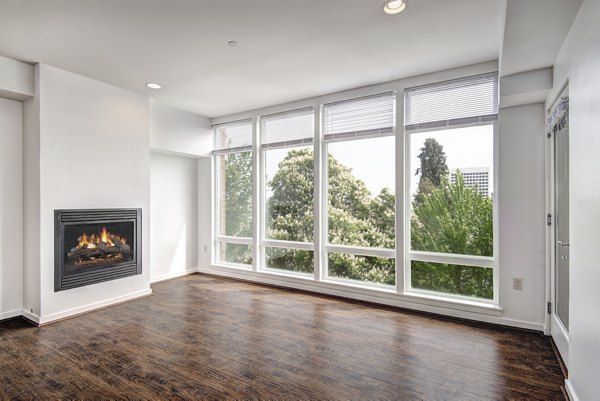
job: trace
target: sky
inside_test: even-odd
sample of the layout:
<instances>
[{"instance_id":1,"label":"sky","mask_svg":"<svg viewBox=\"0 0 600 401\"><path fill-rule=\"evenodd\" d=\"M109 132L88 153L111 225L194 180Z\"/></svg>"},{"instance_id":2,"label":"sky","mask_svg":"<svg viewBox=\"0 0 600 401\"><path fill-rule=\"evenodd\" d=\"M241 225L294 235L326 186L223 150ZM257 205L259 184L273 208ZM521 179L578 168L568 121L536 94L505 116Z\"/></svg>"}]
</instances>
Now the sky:
<instances>
[{"instance_id":1,"label":"sky","mask_svg":"<svg viewBox=\"0 0 600 401\"><path fill-rule=\"evenodd\" d=\"M420 164L418 156L426 138L434 138L442 145L447 158L448 169L463 169L471 167L488 167L490 174L490 188L493 188L493 125L481 126L411 134L410 139L411 156L410 160L411 182L411 193L414 193L420 177L414 174ZM378 195L385 186L394 190L395 182L395 143L393 136L331 143L328 146L329 153L344 165L352 169L354 176L363 181L373 195ZM268 182L276 172L278 163L283 159L290 149L284 148L280 149L268 150L265 162L265 169Z\"/></svg>"}]
</instances>

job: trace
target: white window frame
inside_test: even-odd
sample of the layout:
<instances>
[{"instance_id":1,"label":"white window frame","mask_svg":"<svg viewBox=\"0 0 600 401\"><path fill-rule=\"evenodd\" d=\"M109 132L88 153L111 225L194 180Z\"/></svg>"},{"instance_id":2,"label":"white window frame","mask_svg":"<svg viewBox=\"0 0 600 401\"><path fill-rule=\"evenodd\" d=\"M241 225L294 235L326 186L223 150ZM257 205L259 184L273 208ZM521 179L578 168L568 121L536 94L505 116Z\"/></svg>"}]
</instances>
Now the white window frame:
<instances>
[{"instance_id":1,"label":"white window frame","mask_svg":"<svg viewBox=\"0 0 600 401\"><path fill-rule=\"evenodd\" d=\"M220 215L221 210L220 195L221 180L220 182L221 173L219 167L219 157L223 155L250 152L253 157L252 175L254 179L254 144L251 149L240 149L236 148L229 150L228 149L213 151L213 175L212 179L213 187L213 204L212 235L213 239L212 244L212 253L211 262L214 264L225 265L247 270L251 270L255 262L255 255L253 251L253 261L252 265L231 262L219 259L221 244L244 245L248 245L252 251L254 242L252 237L240 237L224 235L221 234ZM217 139L217 131L219 127L230 125L240 125L246 123L250 123L251 119L243 119L245 120L234 121L224 124L220 124L213 126L213 140L216 145ZM254 194L253 192L252 209L252 215L254 215L255 204L254 199ZM254 231L255 224L252 216L252 226Z\"/></svg>"},{"instance_id":2,"label":"white window frame","mask_svg":"<svg viewBox=\"0 0 600 401\"><path fill-rule=\"evenodd\" d=\"M498 199L499 163L498 156L499 148L498 121L490 121L486 122L428 129L405 131L404 136L405 150L404 154L405 168L404 215L405 227L403 235L405 252L404 257L404 293L426 295L459 300L474 301L481 303L495 305L499 305L499 279L498 256L498 239L499 235L498 222ZM411 138L412 134L470 127L476 126L491 126L493 130L493 189L492 193L493 207L493 257L416 251L411 250L411 221L410 216L412 208L411 190L410 185L413 166L410 166L411 158ZM411 277L412 270L411 261L418 261L436 263L493 268L493 299L488 299L466 296L458 294L445 293L421 289L413 288Z\"/></svg>"},{"instance_id":3,"label":"white window frame","mask_svg":"<svg viewBox=\"0 0 600 401\"><path fill-rule=\"evenodd\" d=\"M471 313L494 316L502 316L499 297L498 208L499 204L498 123L487 120L481 125L494 124L494 202L493 209L494 257L486 260L494 269L493 300L410 289L410 261L419 257L434 258L426 253L410 251L410 215L410 169L407 165L410 161L410 139L404 127L404 91L408 88L491 73L497 70L497 62L491 62L437 73L404 79L317 97L310 99L212 119L214 126L251 119L253 128L253 169L252 173L253 189L253 238L237 238L232 240L253 246L253 263L251 267L224 262L217 262L213 251L211 266L201 271L232 277L302 289L393 305L402 305L412 308L444 314L438 307L458 312L458 316L469 317ZM387 92L396 92L395 128L396 198L396 250L350 247L328 244L327 184L327 144L324 139L323 110L325 104L381 94ZM312 244L279 242L264 239L264 167L264 159L260 145L260 118L267 115L300 109L312 106L314 113L314 239ZM328 252L350 253L349 249L359 255L395 258L396 274L396 288L352 280L327 277ZM278 269L265 269L263 245L293 249L304 249L312 245L315 266L314 277ZM231 238L217 235L218 204L218 178L213 157L212 191L212 249L217 250L218 240L232 241ZM469 257L469 261L478 266L483 266L479 257ZM451 262L457 263L456 255L449 255ZM435 254L436 263L442 255Z\"/></svg>"},{"instance_id":4,"label":"white window frame","mask_svg":"<svg viewBox=\"0 0 600 401\"><path fill-rule=\"evenodd\" d=\"M260 117L256 120L255 127L257 131L255 137L257 145L253 146L259 155L258 160L258 164L259 178L254 180L258 182L258 204L255 204L255 208L260 211L259 216L259 229L258 236L259 240L258 259L261 263L254 263L254 269L262 272L296 276L306 278L310 278L311 274L267 267L266 258L266 247L294 250L308 250L313 252L315 260L317 256L315 251L314 234L313 235L313 242L290 241L269 239L266 236L266 218L267 214L266 189L266 152L274 148L267 147L263 149L261 137L262 123ZM271 115L291 113L299 111L303 109L312 109L313 117L313 121L318 120L317 115L319 109L312 107L306 107L304 108L288 110L280 113L276 113L260 116L267 117ZM294 144L287 146L280 146L279 148L291 149L299 147L313 146L313 158L315 150L315 133L313 130L313 142L309 144ZM313 215L316 208L316 202L313 201ZM313 181L313 194L317 186ZM315 222L313 218L313 231Z\"/></svg>"},{"instance_id":5,"label":"white window frame","mask_svg":"<svg viewBox=\"0 0 600 401\"><path fill-rule=\"evenodd\" d=\"M328 161L328 147L330 143L336 143L387 137L395 137L397 142L398 123L397 114L399 97L397 91L393 90L387 90L382 92L369 95L364 97L378 96L390 93L395 97L394 123L392 131L384 134L376 133L359 136L325 139L322 134L320 139L321 151L321 155L320 159L322 175L321 177L322 181L320 204L320 208L322 212L321 231L322 244L321 248L323 254L321 260L321 280L330 282L345 283L378 289L389 290L393 288L398 288L398 262L402 259L397 252L397 246L394 248L378 248L344 245L331 244L329 241L329 229L328 224L329 220L328 209L329 180ZM386 258L394 259L395 263L395 281L396 285L389 285L330 276L328 266L328 253L337 253ZM396 245L398 241L398 220L396 217L395 237ZM395 151L394 158L396 165L398 164L398 153ZM321 120L324 120L323 115L324 103L321 109ZM320 131L324 132L324 126L320 125ZM351 100L360 99L360 97L346 99ZM396 191L394 191L396 199L398 198ZM396 204L396 216L398 215L397 210L397 201Z\"/></svg>"}]
</instances>

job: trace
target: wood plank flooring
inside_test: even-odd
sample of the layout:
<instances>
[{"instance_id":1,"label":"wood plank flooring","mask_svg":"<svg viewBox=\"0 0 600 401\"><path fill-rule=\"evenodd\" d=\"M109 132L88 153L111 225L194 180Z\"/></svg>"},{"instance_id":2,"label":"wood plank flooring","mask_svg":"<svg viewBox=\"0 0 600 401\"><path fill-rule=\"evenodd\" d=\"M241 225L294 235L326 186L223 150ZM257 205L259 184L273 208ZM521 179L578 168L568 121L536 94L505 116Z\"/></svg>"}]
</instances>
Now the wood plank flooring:
<instances>
[{"instance_id":1,"label":"wood plank flooring","mask_svg":"<svg viewBox=\"0 0 600 401\"><path fill-rule=\"evenodd\" d=\"M196 274L153 285L154 295L38 328L32 327L20 319L0 323L0 400L67 399L96 400L104 399L125 400L257 399L282 400L488 400L521 399L555 400L564 399L560 387L563 383L563 376L548 339L541 334L462 322L413 313L368 306L325 297Z\"/></svg>"}]
</instances>

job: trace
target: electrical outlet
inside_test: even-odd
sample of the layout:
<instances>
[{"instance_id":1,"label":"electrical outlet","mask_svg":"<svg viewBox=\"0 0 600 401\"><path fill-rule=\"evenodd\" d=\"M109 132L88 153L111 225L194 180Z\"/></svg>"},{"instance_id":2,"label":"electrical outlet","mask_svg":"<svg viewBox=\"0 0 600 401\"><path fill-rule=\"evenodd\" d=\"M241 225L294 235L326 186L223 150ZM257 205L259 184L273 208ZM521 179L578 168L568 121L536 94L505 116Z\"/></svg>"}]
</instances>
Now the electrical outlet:
<instances>
[{"instance_id":1,"label":"electrical outlet","mask_svg":"<svg viewBox=\"0 0 600 401\"><path fill-rule=\"evenodd\" d=\"M523 290L523 279L521 278L513 278L513 289L516 290Z\"/></svg>"},{"instance_id":2,"label":"electrical outlet","mask_svg":"<svg viewBox=\"0 0 600 401\"><path fill-rule=\"evenodd\" d=\"M203 248L204 252L207 252L208 250L208 248L206 244L204 244Z\"/></svg>"}]
</instances>

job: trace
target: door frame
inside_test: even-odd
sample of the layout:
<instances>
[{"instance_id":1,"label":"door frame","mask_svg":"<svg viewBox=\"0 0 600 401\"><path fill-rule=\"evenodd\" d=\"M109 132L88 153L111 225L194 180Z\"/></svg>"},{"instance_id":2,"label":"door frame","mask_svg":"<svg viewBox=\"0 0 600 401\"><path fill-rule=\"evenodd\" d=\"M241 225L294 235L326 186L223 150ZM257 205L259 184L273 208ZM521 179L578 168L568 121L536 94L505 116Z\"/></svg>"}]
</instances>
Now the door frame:
<instances>
[{"instance_id":1,"label":"door frame","mask_svg":"<svg viewBox=\"0 0 600 401\"><path fill-rule=\"evenodd\" d=\"M551 313L546 309L546 317L545 321L546 331L546 335L551 335L565 364L568 369L569 363L569 335L568 331L557 316L556 299L556 251L555 180L555 138L552 130L546 130L545 135L546 139L545 143L546 171L546 211L548 218L548 223L546 227L546 269L547 273L546 282L546 308L550 305ZM546 118L548 118L556 107L559 101L566 94L568 97L568 91L569 81L567 80L563 85L551 105L546 111Z\"/></svg>"}]
</instances>

